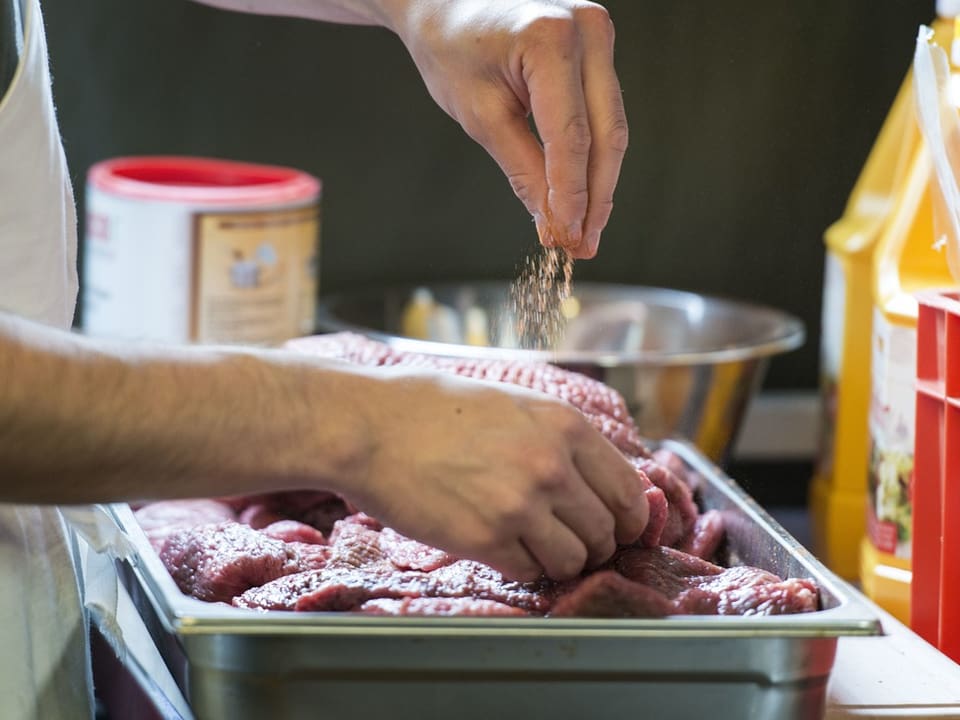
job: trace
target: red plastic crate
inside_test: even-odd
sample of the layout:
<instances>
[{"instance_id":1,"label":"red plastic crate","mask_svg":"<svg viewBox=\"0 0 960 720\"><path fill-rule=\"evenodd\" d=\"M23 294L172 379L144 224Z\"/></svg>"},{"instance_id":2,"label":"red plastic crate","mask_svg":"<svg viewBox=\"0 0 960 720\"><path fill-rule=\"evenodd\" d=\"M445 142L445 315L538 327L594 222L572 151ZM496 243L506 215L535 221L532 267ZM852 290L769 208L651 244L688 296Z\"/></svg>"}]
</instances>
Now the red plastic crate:
<instances>
[{"instance_id":1,"label":"red plastic crate","mask_svg":"<svg viewBox=\"0 0 960 720\"><path fill-rule=\"evenodd\" d=\"M956 661L960 661L960 290L918 294L916 415L914 476L913 483L911 625L916 632Z\"/></svg>"}]
</instances>

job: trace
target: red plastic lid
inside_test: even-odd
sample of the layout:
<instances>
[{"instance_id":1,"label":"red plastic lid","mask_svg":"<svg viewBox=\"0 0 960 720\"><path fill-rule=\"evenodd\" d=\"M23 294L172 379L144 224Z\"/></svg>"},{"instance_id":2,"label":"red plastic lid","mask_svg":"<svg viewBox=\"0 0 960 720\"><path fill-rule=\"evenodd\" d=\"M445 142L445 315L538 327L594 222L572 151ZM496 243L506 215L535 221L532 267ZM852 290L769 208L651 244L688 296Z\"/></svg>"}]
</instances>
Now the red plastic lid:
<instances>
[{"instance_id":1,"label":"red plastic lid","mask_svg":"<svg viewBox=\"0 0 960 720\"><path fill-rule=\"evenodd\" d=\"M320 180L302 171L284 167L255 164L208 158L168 156L148 156L144 157L121 157L100 162L92 166L88 174L88 183L102 191L118 196L138 199L196 204L229 205L278 205L312 201L319 196L321 187Z\"/></svg>"}]
</instances>

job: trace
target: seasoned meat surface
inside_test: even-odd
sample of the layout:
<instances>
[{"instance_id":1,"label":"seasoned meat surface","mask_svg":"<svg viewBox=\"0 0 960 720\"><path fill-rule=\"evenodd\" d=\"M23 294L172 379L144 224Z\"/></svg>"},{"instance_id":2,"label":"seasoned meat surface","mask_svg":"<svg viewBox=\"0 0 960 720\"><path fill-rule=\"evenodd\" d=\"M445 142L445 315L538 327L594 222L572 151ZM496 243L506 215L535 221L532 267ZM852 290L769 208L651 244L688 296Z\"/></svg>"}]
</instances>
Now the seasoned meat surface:
<instances>
[{"instance_id":1,"label":"seasoned meat surface","mask_svg":"<svg viewBox=\"0 0 960 720\"><path fill-rule=\"evenodd\" d=\"M470 378L514 384L545 393L561 399L578 408L591 423L627 456L650 457L622 397L609 386L580 374L547 364L515 361L451 358L399 351L387 345L354 334L340 333L293 340L287 343L288 348L303 353L344 360L355 364L371 366L406 366L437 370Z\"/></svg>"},{"instance_id":2,"label":"seasoned meat surface","mask_svg":"<svg viewBox=\"0 0 960 720\"><path fill-rule=\"evenodd\" d=\"M160 558L182 591L202 600L227 602L250 587L262 585L278 577L301 571L300 558L296 550L282 541L274 539L237 522L225 522L176 531L169 536L160 554Z\"/></svg>"}]
</instances>

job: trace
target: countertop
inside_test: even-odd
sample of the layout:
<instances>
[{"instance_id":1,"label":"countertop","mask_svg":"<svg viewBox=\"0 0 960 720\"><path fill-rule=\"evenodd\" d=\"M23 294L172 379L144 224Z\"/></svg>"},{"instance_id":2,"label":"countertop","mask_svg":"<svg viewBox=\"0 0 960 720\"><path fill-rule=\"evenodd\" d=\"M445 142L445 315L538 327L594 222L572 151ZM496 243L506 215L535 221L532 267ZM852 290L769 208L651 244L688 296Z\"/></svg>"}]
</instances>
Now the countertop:
<instances>
[{"instance_id":1,"label":"countertop","mask_svg":"<svg viewBox=\"0 0 960 720\"><path fill-rule=\"evenodd\" d=\"M871 603L880 617L886 634L882 637L848 637L839 639L836 660L829 684L826 718L833 720L844 718L924 718L960 718L960 666L941 653L884 610ZM810 533L807 513L804 508L789 507L767 509L793 536L806 546L810 547Z\"/></svg>"},{"instance_id":2,"label":"countertop","mask_svg":"<svg viewBox=\"0 0 960 720\"><path fill-rule=\"evenodd\" d=\"M833 672L829 683L826 719L853 718L960 718L960 667L883 610L876 607L886 633L884 637L840 638Z\"/></svg>"}]
</instances>

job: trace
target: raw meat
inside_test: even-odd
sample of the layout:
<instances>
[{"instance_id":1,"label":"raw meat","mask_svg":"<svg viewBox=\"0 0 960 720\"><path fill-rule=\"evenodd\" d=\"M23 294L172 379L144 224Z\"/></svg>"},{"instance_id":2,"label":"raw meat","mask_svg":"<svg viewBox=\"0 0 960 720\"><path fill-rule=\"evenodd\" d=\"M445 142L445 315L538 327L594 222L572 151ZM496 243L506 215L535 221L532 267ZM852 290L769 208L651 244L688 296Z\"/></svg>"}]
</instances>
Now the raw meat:
<instances>
[{"instance_id":1,"label":"raw meat","mask_svg":"<svg viewBox=\"0 0 960 720\"><path fill-rule=\"evenodd\" d=\"M380 534L379 543L391 563L399 569L419 570L428 572L452 563L457 559L443 551L405 537L390 528L384 528Z\"/></svg>"},{"instance_id":2,"label":"raw meat","mask_svg":"<svg viewBox=\"0 0 960 720\"><path fill-rule=\"evenodd\" d=\"M233 601L236 606L266 610L328 611L363 611L372 600L452 599L461 598L494 602L536 615L604 617L661 617L671 614L779 614L817 610L818 596L814 584L806 580L782 580L769 572L749 567L724 568L674 549L633 547L620 549L605 568L574 581L558 583L545 579L527 583L508 581L490 567L462 559L429 571L402 569L390 561L386 553L363 551L364 562L358 565L332 564L321 570L288 575L243 593ZM364 548L378 547L373 529L347 523L341 529L339 544L352 545L360 538ZM455 607L446 605L414 604L408 602L383 605L394 613L431 614L430 607Z\"/></svg>"},{"instance_id":3,"label":"raw meat","mask_svg":"<svg viewBox=\"0 0 960 720\"><path fill-rule=\"evenodd\" d=\"M770 615L817 611L819 604L819 595L814 582L804 579L782 580L772 573L753 567L739 566L726 569L678 550L664 547L651 548L630 548L619 551L612 561L618 571L631 580L658 591L673 602L676 614Z\"/></svg>"},{"instance_id":4,"label":"raw meat","mask_svg":"<svg viewBox=\"0 0 960 720\"><path fill-rule=\"evenodd\" d=\"M635 617L663 617L673 612L673 605L665 596L653 589L632 581L614 571L607 570L592 574L578 584L568 593L559 598L551 610L551 616L616 618Z\"/></svg>"},{"instance_id":5,"label":"raw meat","mask_svg":"<svg viewBox=\"0 0 960 720\"><path fill-rule=\"evenodd\" d=\"M375 565L355 568L335 567L281 577L260 587L251 588L234 599L234 606L270 610L329 611L359 610L366 601L383 598L468 598L494 601L510 606L543 614L551 604L551 584L546 580L529 583L509 582L491 568L476 562L461 560L431 572L403 571L384 565Z\"/></svg>"},{"instance_id":6,"label":"raw meat","mask_svg":"<svg viewBox=\"0 0 960 720\"><path fill-rule=\"evenodd\" d=\"M327 545L326 539L320 531L311 526L295 520L280 519L261 529L264 535L286 542L294 542L317 545Z\"/></svg>"},{"instance_id":7,"label":"raw meat","mask_svg":"<svg viewBox=\"0 0 960 720\"><path fill-rule=\"evenodd\" d=\"M249 497L245 502L240 498L230 498L231 504L238 509L240 521L256 529L260 529L283 519L293 519L313 527L324 534L329 534L336 521L357 511L335 494L325 491L314 491L287 491Z\"/></svg>"},{"instance_id":8,"label":"raw meat","mask_svg":"<svg viewBox=\"0 0 960 720\"><path fill-rule=\"evenodd\" d=\"M666 499L667 513L662 530L656 542L645 542L651 546L656 544L673 545L681 540L692 530L697 517L698 511L690 490L676 475L665 467L648 458L639 458L632 461L638 470L645 474L652 483L663 491Z\"/></svg>"},{"instance_id":9,"label":"raw meat","mask_svg":"<svg viewBox=\"0 0 960 720\"><path fill-rule=\"evenodd\" d=\"M711 510L698 516L690 532L677 547L688 554L707 560L715 557L724 538L725 532L722 514L715 510Z\"/></svg>"},{"instance_id":10,"label":"raw meat","mask_svg":"<svg viewBox=\"0 0 960 720\"><path fill-rule=\"evenodd\" d=\"M543 363L473 359L458 359L398 351L384 344L350 333L328 335L297 339L286 343L288 348L303 353L344 360L355 364L377 366L406 366L431 369L472 378L513 384L540 391L561 399L578 408L592 424L626 455L637 457L650 457L622 397L609 386L580 374Z\"/></svg>"},{"instance_id":11,"label":"raw meat","mask_svg":"<svg viewBox=\"0 0 960 720\"><path fill-rule=\"evenodd\" d=\"M203 524L235 520L236 514L230 505L216 500L202 499L189 499L152 502L136 510L135 517L155 550L160 554L169 535L183 529L190 529Z\"/></svg>"},{"instance_id":12,"label":"raw meat","mask_svg":"<svg viewBox=\"0 0 960 720\"><path fill-rule=\"evenodd\" d=\"M230 521L221 523L201 525L195 528L178 530L170 534L160 554L160 559L182 591L202 600L229 602L236 596L249 588L262 585L278 577L302 571L301 558L296 548L285 542L271 538L240 523ZM309 557L307 564L316 567L316 557Z\"/></svg>"}]
</instances>

